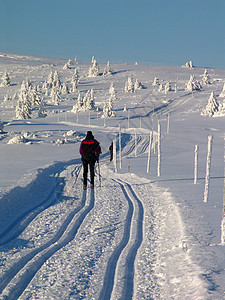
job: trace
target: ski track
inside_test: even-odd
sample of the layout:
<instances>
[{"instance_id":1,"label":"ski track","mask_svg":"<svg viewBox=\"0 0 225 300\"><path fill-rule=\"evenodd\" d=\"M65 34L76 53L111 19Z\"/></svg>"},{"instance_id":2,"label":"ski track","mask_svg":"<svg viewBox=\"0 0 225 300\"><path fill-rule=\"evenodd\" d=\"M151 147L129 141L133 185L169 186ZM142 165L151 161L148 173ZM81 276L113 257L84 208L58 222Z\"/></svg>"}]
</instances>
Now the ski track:
<instances>
[{"instance_id":1,"label":"ski track","mask_svg":"<svg viewBox=\"0 0 225 300\"><path fill-rule=\"evenodd\" d=\"M52 239L42 246L32 251L21 259L8 270L1 279L0 292L4 294L4 289L10 284L12 287L7 295L4 296L4 299L17 299L21 295L37 272L42 266L51 256L70 242L75 238L77 232L83 221L90 211L93 209L95 200L94 194L94 190L91 190L90 201L89 205L85 205L86 199L86 191L83 192L83 194L80 207L75 208L68 216L62 225L60 229ZM80 212L79 216L76 218L77 212ZM69 225L73 224L71 229L69 229ZM20 273L24 273L21 276Z\"/></svg>"},{"instance_id":2,"label":"ski track","mask_svg":"<svg viewBox=\"0 0 225 300\"><path fill-rule=\"evenodd\" d=\"M56 179L56 183L53 187L48 196L39 204L28 211L24 213L19 217L7 228L1 233L0 238L0 246L4 245L8 243L19 236L36 217L46 209L53 205L57 201L58 197L57 197L62 191L62 187L60 186L63 182L62 183L62 178L57 177ZM77 173L78 167L77 166L73 173ZM59 171L58 171L56 175L57 175L61 172Z\"/></svg>"},{"instance_id":3,"label":"ski track","mask_svg":"<svg viewBox=\"0 0 225 300\"><path fill-rule=\"evenodd\" d=\"M123 236L120 242L114 250L108 262L106 271L105 273L103 287L100 293L99 299L110 299L114 289L118 270L117 266L121 255L124 249L129 246L128 254L126 256L125 262L123 283L121 299L132 299L133 294L134 278L134 263L137 252L141 244L143 237L143 206L141 202L129 184L117 179L111 179L115 182L119 184L122 190L124 196L128 203L128 210L124 226ZM131 241L131 232L133 229L135 232L135 236L134 241ZM134 219L134 211L138 211L137 216L137 220Z\"/></svg>"}]
</instances>

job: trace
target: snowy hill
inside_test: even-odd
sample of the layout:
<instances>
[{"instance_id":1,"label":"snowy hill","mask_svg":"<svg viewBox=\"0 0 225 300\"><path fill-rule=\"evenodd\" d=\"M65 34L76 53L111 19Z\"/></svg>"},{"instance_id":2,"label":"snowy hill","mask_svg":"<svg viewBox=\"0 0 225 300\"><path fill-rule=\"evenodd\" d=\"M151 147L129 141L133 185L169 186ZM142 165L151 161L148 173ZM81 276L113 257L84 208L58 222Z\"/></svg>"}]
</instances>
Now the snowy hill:
<instances>
[{"instance_id":1,"label":"snowy hill","mask_svg":"<svg viewBox=\"0 0 225 300\"><path fill-rule=\"evenodd\" d=\"M223 299L225 290L224 234L221 228L223 213L224 161L224 103L223 88L225 81L225 70L188 66L156 66L99 64L93 57L91 62L0 53L0 117L1 185L0 214L0 279L0 299L203 299ZM80 143L90 129L101 145L100 170L96 166L95 189L83 191L81 163L79 152ZM117 165L109 161L109 145L115 139L117 150ZM207 141L212 136L211 149Z\"/></svg>"}]
</instances>

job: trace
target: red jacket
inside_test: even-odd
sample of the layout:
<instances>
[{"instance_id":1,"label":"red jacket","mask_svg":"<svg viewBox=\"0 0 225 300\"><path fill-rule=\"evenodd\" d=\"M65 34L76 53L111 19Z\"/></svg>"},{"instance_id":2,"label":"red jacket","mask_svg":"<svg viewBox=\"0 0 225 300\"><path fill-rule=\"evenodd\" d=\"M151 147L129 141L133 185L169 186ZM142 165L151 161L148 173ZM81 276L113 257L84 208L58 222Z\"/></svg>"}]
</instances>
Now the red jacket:
<instances>
[{"instance_id":1,"label":"red jacket","mask_svg":"<svg viewBox=\"0 0 225 300\"><path fill-rule=\"evenodd\" d=\"M89 139L85 138L81 143L80 147L80 151L79 151L82 157L82 161L84 160L88 162L90 161L94 161L98 160L99 155L102 153L101 150L100 144L97 140L93 139Z\"/></svg>"}]
</instances>

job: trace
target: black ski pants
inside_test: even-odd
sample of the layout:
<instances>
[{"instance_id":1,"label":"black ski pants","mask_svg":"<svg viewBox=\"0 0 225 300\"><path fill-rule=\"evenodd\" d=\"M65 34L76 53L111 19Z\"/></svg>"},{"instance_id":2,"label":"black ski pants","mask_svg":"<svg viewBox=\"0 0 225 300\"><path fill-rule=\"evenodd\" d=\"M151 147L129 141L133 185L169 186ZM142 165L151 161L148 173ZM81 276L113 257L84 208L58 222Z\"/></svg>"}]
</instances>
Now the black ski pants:
<instances>
[{"instance_id":1,"label":"black ski pants","mask_svg":"<svg viewBox=\"0 0 225 300\"><path fill-rule=\"evenodd\" d=\"M95 161L89 161L83 160L83 173L84 185L87 185L87 181L88 169L88 164L90 169L91 184L95 185L94 184L94 173Z\"/></svg>"}]
</instances>

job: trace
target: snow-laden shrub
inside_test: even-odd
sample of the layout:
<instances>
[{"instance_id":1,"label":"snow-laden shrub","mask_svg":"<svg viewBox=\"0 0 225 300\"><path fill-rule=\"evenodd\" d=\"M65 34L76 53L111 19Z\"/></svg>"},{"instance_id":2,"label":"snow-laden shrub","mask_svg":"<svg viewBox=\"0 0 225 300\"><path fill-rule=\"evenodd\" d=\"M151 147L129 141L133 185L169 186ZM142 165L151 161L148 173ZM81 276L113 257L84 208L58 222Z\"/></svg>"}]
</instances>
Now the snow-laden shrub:
<instances>
[{"instance_id":1,"label":"snow-laden shrub","mask_svg":"<svg viewBox=\"0 0 225 300\"><path fill-rule=\"evenodd\" d=\"M202 88L200 82L196 80L195 76L193 75L191 75L186 87L186 91L188 91L201 90Z\"/></svg>"},{"instance_id":2,"label":"snow-laden shrub","mask_svg":"<svg viewBox=\"0 0 225 300\"><path fill-rule=\"evenodd\" d=\"M202 83L208 85L206 84L211 84L210 78L208 72L206 68L203 75Z\"/></svg>"},{"instance_id":3,"label":"snow-laden shrub","mask_svg":"<svg viewBox=\"0 0 225 300\"><path fill-rule=\"evenodd\" d=\"M146 87L138 80L140 79L136 79L134 86L134 90L137 91L135 90L146 89Z\"/></svg>"},{"instance_id":4,"label":"snow-laden shrub","mask_svg":"<svg viewBox=\"0 0 225 300\"><path fill-rule=\"evenodd\" d=\"M6 72L3 74L1 86L10 86L10 80L9 76L7 72Z\"/></svg>"},{"instance_id":5,"label":"snow-laden shrub","mask_svg":"<svg viewBox=\"0 0 225 300\"><path fill-rule=\"evenodd\" d=\"M153 81L153 84L151 85L156 86L160 84L160 83L158 78L156 76Z\"/></svg>"},{"instance_id":6,"label":"snow-laden shrub","mask_svg":"<svg viewBox=\"0 0 225 300\"><path fill-rule=\"evenodd\" d=\"M71 69L71 68L73 64L72 60L70 58L64 66L63 69Z\"/></svg>"},{"instance_id":7,"label":"snow-laden shrub","mask_svg":"<svg viewBox=\"0 0 225 300\"><path fill-rule=\"evenodd\" d=\"M171 92L171 86L169 82L168 82L165 84L164 91L166 95L170 90Z\"/></svg>"},{"instance_id":8,"label":"snow-laden shrub","mask_svg":"<svg viewBox=\"0 0 225 300\"><path fill-rule=\"evenodd\" d=\"M7 144L15 144L26 143L26 140L24 136L22 135L17 135L15 136L11 139L9 140Z\"/></svg>"},{"instance_id":9,"label":"snow-laden shrub","mask_svg":"<svg viewBox=\"0 0 225 300\"><path fill-rule=\"evenodd\" d=\"M219 111L219 103L218 103L214 92L211 92L211 94L208 100L208 103L206 107L202 112L201 115L203 115L211 117L218 113Z\"/></svg>"}]
</instances>

